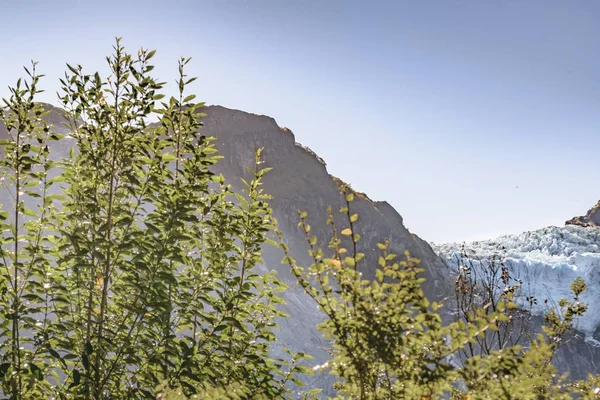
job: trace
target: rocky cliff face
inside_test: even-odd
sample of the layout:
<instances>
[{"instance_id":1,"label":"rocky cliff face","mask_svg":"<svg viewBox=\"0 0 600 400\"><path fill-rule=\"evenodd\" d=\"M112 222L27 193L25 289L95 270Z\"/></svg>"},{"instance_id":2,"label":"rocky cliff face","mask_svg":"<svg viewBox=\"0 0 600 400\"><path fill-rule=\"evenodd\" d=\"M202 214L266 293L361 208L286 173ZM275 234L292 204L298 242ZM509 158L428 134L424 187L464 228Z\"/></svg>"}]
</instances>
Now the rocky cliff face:
<instances>
[{"instance_id":1,"label":"rocky cliff face","mask_svg":"<svg viewBox=\"0 0 600 400\"><path fill-rule=\"evenodd\" d=\"M273 168L264 179L264 190L273 196L272 205L275 217L293 256L300 264L308 267L311 263L304 234L297 225L299 221L296 210L308 211L312 233L318 237L318 243L326 252L332 228L326 224L328 205L338 210L345 205L338 188L341 181L328 173L325 162L309 149L297 143L291 130L278 126L273 118L215 106L204 108L203 135L216 137L215 144L223 158L215 167L215 172L223 174L230 184L241 190L241 178L248 178L247 168L253 166L255 149L263 147L264 166ZM358 194L350 209L360 214L357 229L361 236L359 251L365 253L365 260L359 266L365 277L373 276L379 254L376 244L387 238L391 241L391 251L401 256L408 249L412 256L420 258L426 271L426 293L437 300L449 294L451 286L447 276L447 267L426 242L409 232L403 224L402 217L388 203L371 201L365 194ZM312 365L321 365L329 358L327 351L328 345L315 326L325 318L314 302L298 286L287 265L280 263L284 255L277 247L264 246L264 270L276 270L280 279L288 284L289 288L283 295L287 303L283 308L291 317L281 321L274 349L276 355L283 355L283 347L313 355ZM332 377L326 373L306 378L307 387L331 387ZM51 145L55 159L66 156L74 142L67 138ZM65 133L60 109L47 105L52 112L47 118L57 132ZM340 213L337 217L338 227L344 226L344 216ZM5 127L0 126L0 138L8 137Z\"/></svg>"},{"instance_id":2,"label":"rocky cliff face","mask_svg":"<svg viewBox=\"0 0 600 400\"><path fill-rule=\"evenodd\" d=\"M587 215L575 217L565 222L566 225L577 225L585 227L596 227L600 226L600 200L596 205L591 208L586 214Z\"/></svg>"},{"instance_id":3,"label":"rocky cliff face","mask_svg":"<svg viewBox=\"0 0 600 400\"><path fill-rule=\"evenodd\" d=\"M311 151L296 142L294 135L289 129L279 127L274 119L217 106L210 106L205 109L203 134L216 137L216 146L224 159L217 164L215 171L223 174L232 185L240 185L240 177L247 176L246 168L253 163L255 149L263 147L264 166L274 168L264 179L264 190L273 196L272 205L281 229L299 259L305 259L304 235L297 226L298 220L296 210L307 211L313 231L326 247L330 230L325 224L327 207L341 208L343 199L339 192L340 180L328 174L325 163ZM351 208L360 215L358 225L362 239L362 251L369 254L373 253L377 243L388 237L392 243L394 252L401 254L408 249L413 256L420 257L427 271L431 293L443 294L446 286L445 265L426 242L409 232L403 225L402 217L387 202L375 202L359 192ZM368 276L374 272L368 265L378 265L368 258L363 267L363 273ZM341 213L337 221L343 222ZM279 270L278 266L268 265Z\"/></svg>"},{"instance_id":4,"label":"rocky cliff face","mask_svg":"<svg viewBox=\"0 0 600 400\"><path fill-rule=\"evenodd\" d=\"M309 266L310 260L304 234L298 226L297 210L308 212L313 234L317 236L320 245L326 250L331 230L326 224L328 205L338 211L343 205L343 198L338 191L340 181L328 173L324 162L310 150L297 143L291 130L278 126L274 119L218 106L210 106L205 109L203 134L216 137L216 146L224 158L217 163L215 171L223 174L231 184L238 185L241 177L247 176L246 168L254 162L254 150L264 146L263 157L266 166L274 168L264 178L264 190L273 196L272 204L279 228L284 234L284 239L291 249L292 256L302 265ZM439 299L451 293L446 265L433 251L425 241L410 233L403 224L402 217L387 202L374 202L365 195L358 194L351 207L353 211L359 213L358 228L361 238L359 251L365 252L365 261L359 266L366 277L372 276L380 254L375 245L387 238L391 241L391 251L401 255L406 249L414 256L420 258L426 270L427 280L425 290L432 298ZM316 305L298 286L287 265L280 264L284 254L278 249L266 245L263 256L266 268L278 271L278 276L291 287L283 295L287 302L285 310L291 317L282 321L277 346L283 346L313 355L315 365L320 365L328 359L326 343L315 326L323 317ZM308 377L307 385L318 387L329 386L332 380L330 375ZM343 224L343 217L340 213L336 220Z\"/></svg>"}]
</instances>

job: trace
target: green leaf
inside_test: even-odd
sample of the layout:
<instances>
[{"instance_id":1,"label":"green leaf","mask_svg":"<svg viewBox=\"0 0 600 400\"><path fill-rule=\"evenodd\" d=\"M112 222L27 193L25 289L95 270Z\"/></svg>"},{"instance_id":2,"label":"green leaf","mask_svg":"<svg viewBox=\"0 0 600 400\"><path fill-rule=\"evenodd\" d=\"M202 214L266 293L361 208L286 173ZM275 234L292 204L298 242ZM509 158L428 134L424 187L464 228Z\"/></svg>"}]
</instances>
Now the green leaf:
<instances>
[{"instance_id":1,"label":"green leaf","mask_svg":"<svg viewBox=\"0 0 600 400\"><path fill-rule=\"evenodd\" d=\"M26 207L23 207L22 211L24 215L31 217L38 217L38 214L34 211Z\"/></svg>"},{"instance_id":2,"label":"green leaf","mask_svg":"<svg viewBox=\"0 0 600 400\"><path fill-rule=\"evenodd\" d=\"M88 355L84 353L81 358L82 364L85 370L88 371L89 371L90 367L89 357Z\"/></svg>"},{"instance_id":3,"label":"green leaf","mask_svg":"<svg viewBox=\"0 0 600 400\"><path fill-rule=\"evenodd\" d=\"M80 384L81 380L81 375L78 369L74 369L73 372L73 385L71 386L76 386Z\"/></svg>"},{"instance_id":4,"label":"green leaf","mask_svg":"<svg viewBox=\"0 0 600 400\"><path fill-rule=\"evenodd\" d=\"M195 93L190 95L186 96L183 101L185 103L187 103L195 99L196 97Z\"/></svg>"},{"instance_id":5,"label":"green leaf","mask_svg":"<svg viewBox=\"0 0 600 400\"><path fill-rule=\"evenodd\" d=\"M177 160L177 157L174 155L170 153L166 153L162 155L162 161L166 162L175 161Z\"/></svg>"}]
</instances>

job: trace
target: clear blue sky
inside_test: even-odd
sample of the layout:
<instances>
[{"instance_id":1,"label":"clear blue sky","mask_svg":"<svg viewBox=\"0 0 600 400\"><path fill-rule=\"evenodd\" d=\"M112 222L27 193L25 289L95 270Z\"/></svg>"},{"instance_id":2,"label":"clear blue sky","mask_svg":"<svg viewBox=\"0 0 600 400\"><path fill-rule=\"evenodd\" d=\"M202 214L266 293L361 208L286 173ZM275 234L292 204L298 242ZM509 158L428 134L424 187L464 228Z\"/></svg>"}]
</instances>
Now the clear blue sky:
<instances>
[{"instance_id":1,"label":"clear blue sky","mask_svg":"<svg viewBox=\"0 0 600 400\"><path fill-rule=\"evenodd\" d=\"M65 62L82 64L90 71L104 68L104 56L110 52L114 36L123 36L124 43L132 52L141 46L158 49L155 72L165 80L174 81L178 56L194 57L189 73L199 77L194 89L205 102L274 117L280 125L291 128L299 141L325 159L330 172L377 200L387 200L402 214L408 229L433 242L468 240L544 227L583 213L600 198L600 1L480 1L313 1L309 0L171 1L0 0L0 96L7 96L6 86L21 76L21 66L38 59L41 71L47 74L43 100L54 103Z\"/></svg>"}]
</instances>

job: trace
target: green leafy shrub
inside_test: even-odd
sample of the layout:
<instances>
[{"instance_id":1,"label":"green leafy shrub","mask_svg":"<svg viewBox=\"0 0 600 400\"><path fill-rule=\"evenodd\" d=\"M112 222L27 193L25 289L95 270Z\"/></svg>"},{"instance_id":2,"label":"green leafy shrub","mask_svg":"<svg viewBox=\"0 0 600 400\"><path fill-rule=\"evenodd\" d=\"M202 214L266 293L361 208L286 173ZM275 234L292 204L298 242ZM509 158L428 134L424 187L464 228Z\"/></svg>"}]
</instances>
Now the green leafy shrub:
<instances>
[{"instance_id":1,"label":"green leafy shrub","mask_svg":"<svg viewBox=\"0 0 600 400\"><path fill-rule=\"evenodd\" d=\"M510 329L516 306L511 296L493 297L494 307L458 301L462 317L444 326L440 315L443 305L429 302L423 293L420 262L406 253L406 260L398 261L396 255L389 253L389 241L379 244L381 254L373 281L363 279L359 268L364 262L364 254L357 252L357 244L361 237L356 231L359 215L350 211L355 194L348 186L341 187L346 204L340 211L344 217L342 222L335 221L333 209L328 209L331 238L328 251L316 247L317 237L311 236L306 213L299 211L300 225L304 230L313 264L307 268L300 267L291 257L287 246L280 240L280 245L286 254L284 261L289 264L299 283L329 318L319 326L326 337L331 339L332 360L323 366L340 379L336 386L338 398L361 399L440 399L451 397L457 399L569 399L577 394L599 392L590 382L565 383L565 377L558 377L550 361L564 335L570 330L574 318L583 315L587 307L579 302L579 295L586 289L583 281L577 280L570 286L575 296L572 301L562 299L559 310L552 310L546 315L547 327L527 347L512 345L500 329ZM483 346L491 339L500 345ZM463 363L460 354L466 354L470 357ZM479 352L471 351L477 345Z\"/></svg>"},{"instance_id":2,"label":"green leafy shrub","mask_svg":"<svg viewBox=\"0 0 600 400\"><path fill-rule=\"evenodd\" d=\"M151 77L153 51L140 50L136 57L126 52L117 39L113 54L107 58L111 76L84 73L81 66L68 66L60 96L70 137L58 134L47 123L48 112L35 101L41 77L34 64L16 84L0 113L10 137L0 141L0 181L8 196L0 215L0 395L9 399L268 399L292 397L289 384L301 385L298 375L311 372L302 364L303 354L287 353L287 359L273 359L269 351L277 318L285 316L277 308L284 285L271 274L258 275L255 268L261 261L261 245L272 242L266 236L276 228L261 182L268 169L260 169L260 148L243 193L237 193L209 168L219 160L211 140L200 133L201 104L184 90L192 80L183 72L190 59L179 60L178 94L161 103L163 84ZM296 280L328 316L320 328L332 344L332 359L323 367L338 377L336 398L383 399L595 399L600 397L598 377L572 383L558 376L550 361L574 322L587 308L578 300L586 285L579 279L572 284L573 300L563 300L546 315L546 328L528 343L515 345L505 334L517 309L510 296L495 297L493 287L485 299L494 301L493 308L457 295L460 317L445 326L440 315L444 305L429 302L423 292L420 262L406 253L404 261L389 253L389 242L380 243L381 254L373 281L362 279L365 257L357 251L359 215L350 211L356 193L344 185L343 223L329 210L331 237L328 251L317 247L304 212L299 212L313 264L303 269L290 256L289 249L279 240ZM69 140L75 147L66 159L53 158L51 142ZM320 395L317 388L302 395L308 399ZM473 282L464 280L468 290L474 290Z\"/></svg>"},{"instance_id":3,"label":"green leafy shrub","mask_svg":"<svg viewBox=\"0 0 600 400\"><path fill-rule=\"evenodd\" d=\"M259 275L254 269L261 260L261 248L273 223L268 198L261 188L261 179L268 170L259 168L260 149L244 193L237 193L209 168L219 160L211 140L200 133L201 104L185 88L192 80L183 72L190 59L179 60L178 95L160 103L163 84L151 77L153 51L141 49L136 56L127 53L117 38L113 54L107 58L110 77L84 73L82 66L68 66L59 98L64 106L69 139L56 133L45 123L46 112L35 102L40 80L35 63L24 81L19 80L0 113L10 137L0 143L3 155L0 165L4 186L12 201L3 203L0 226L0 393L11 399L85 399L156 398L158 387L180 388L185 395L193 395L202 387L224 388L239 382L253 394L275 399L287 392L286 384L299 369L268 356L276 319L284 315L275 306L283 301L277 294L286 287L271 273ZM69 140L77 146L65 160L52 159L50 141Z\"/></svg>"}]
</instances>

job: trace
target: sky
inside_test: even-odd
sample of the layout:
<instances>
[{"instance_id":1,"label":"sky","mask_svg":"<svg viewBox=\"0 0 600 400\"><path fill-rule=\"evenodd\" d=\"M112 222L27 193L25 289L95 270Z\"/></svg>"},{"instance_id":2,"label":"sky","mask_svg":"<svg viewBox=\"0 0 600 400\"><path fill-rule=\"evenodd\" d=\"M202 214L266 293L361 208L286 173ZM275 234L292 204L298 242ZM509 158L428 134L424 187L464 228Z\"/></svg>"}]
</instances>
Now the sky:
<instances>
[{"instance_id":1,"label":"sky","mask_svg":"<svg viewBox=\"0 0 600 400\"><path fill-rule=\"evenodd\" d=\"M375 200L386 200L400 213L410 231L434 243L482 239L555 225L585 212L600 199L600 1L526 0L361 1L343 0L218 0L172 1L0 0L0 97L8 96L7 86L14 84L32 59L39 62L38 70L46 75L40 100L59 105L56 96L66 63L81 64L88 72L105 71L104 57L110 54L115 36L123 36L123 43L132 53L141 47L159 50L154 59L156 76L170 83L166 89L173 94L179 56L193 57L187 73L198 77L191 90L204 102L270 116L293 131L297 141L310 148L326 161L328 171Z\"/></svg>"}]
</instances>

